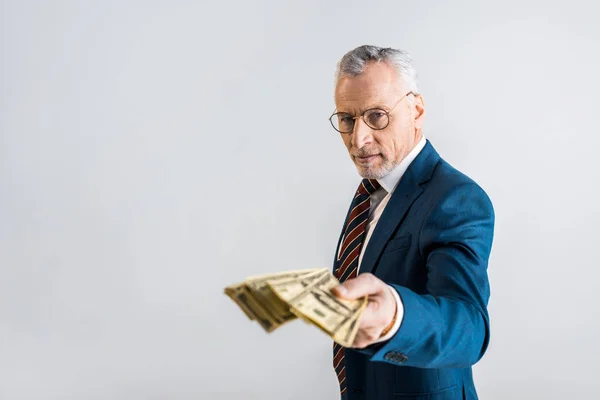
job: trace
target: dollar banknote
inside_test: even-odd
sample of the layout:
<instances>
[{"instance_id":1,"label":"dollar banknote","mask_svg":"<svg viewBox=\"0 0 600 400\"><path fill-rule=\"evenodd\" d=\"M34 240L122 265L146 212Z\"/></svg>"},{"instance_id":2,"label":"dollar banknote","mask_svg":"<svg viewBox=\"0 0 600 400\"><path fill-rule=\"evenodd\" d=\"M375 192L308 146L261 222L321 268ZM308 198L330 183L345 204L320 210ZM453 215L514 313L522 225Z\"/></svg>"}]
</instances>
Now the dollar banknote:
<instances>
[{"instance_id":1,"label":"dollar banknote","mask_svg":"<svg viewBox=\"0 0 600 400\"><path fill-rule=\"evenodd\" d=\"M367 297L355 300L345 300L337 298L330 290L340 283L327 268L300 270L250 277L240 283L226 287L225 292L242 310L250 319L258 322L267 332L271 332L288 322L298 318L317 327L343 346L350 347L354 340L359 326L360 320L368 301Z\"/></svg>"},{"instance_id":2,"label":"dollar banknote","mask_svg":"<svg viewBox=\"0 0 600 400\"><path fill-rule=\"evenodd\" d=\"M289 306L273 293L267 285L268 281L278 282L281 281L295 281L306 275L314 274L317 269L307 270L289 271L258 276L252 276L240 283L226 287L225 292L246 314L250 319L258 322L267 332L271 332L287 322L297 318L297 316L291 312Z\"/></svg>"}]
</instances>

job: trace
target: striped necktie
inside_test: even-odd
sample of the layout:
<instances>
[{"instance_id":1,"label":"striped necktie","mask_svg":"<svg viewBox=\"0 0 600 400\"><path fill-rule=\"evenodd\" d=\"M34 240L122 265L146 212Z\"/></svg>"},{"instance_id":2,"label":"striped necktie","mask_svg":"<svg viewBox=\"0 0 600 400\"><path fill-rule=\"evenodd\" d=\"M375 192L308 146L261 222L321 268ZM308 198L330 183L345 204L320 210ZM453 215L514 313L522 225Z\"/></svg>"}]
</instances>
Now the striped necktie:
<instances>
[{"instance_id":1,"label":"striped necktie","mask_svg":"<svg viewBox=\"0 0 600 400\"><path fill-rule=\"evenodd\" d=\"M340 282L340 283L357 276L359 261L365 229L367 224L369 214L370 202L370 195L382 186L374 179L363 179L357 190L351 206L351 211L347 219L344 230L343 239L340 249L336 259L334 275ZM341 394L345 393L347 388L346 381L344 358L344 348L335 342L333 348L333 364L339 381Z\"/></svg>"}]
</instances>

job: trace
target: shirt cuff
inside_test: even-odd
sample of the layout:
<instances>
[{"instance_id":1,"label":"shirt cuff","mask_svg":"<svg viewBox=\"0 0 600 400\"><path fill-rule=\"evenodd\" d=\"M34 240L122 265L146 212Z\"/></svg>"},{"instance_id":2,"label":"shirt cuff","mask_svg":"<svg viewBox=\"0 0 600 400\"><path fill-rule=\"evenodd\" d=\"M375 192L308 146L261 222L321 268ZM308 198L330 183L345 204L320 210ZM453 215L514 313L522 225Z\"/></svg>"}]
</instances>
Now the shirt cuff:
<instances>
[{"instance_id":1,"label":"shirt cuff","mask_svg":"<svg viewBox=\"0 0 600 400\"><path fill-rule=\"evenodd\" d=\"M402 321L404 312L403 305L400 297L398 293L392 286L388 285L388 286L392 293L395 299L397 307L395 323L385 336L383 336L373 343L380 343L388 340L394 336L399 329Z\"/></svg>"}]
</instances>

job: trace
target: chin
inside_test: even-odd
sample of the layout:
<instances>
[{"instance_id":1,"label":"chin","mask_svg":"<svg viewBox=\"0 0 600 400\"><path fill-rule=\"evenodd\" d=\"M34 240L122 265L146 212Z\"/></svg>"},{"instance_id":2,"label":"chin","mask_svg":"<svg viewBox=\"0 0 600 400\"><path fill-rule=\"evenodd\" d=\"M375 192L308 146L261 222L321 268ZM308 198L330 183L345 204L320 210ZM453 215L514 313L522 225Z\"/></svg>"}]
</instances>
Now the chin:
<instances>
[{"instance_id":1,"label":"chin","mask_svg":"<svg viewBox=\"0 0 600 400\"><path fill-rule=\"evenodd\" d=\"M386 175L386 171L384 171L380 168L374 167L366 167L361 165L357 165L357 170L359 174L362 178L369 179L379 179Z\"/></svg>"},{"instance_id":2,"label":"chin","mask_svg":"<svg viewBox=\"0 0 600 400\"><path fill-rule=\"evenodd\" d=\"M366 179L378 179L382 178L388 174L395 166L391 163L387 162L383 161L385 162L372 165L366 165L355 163L355 165L360 176Z\"/></svg>"}]
</instances>

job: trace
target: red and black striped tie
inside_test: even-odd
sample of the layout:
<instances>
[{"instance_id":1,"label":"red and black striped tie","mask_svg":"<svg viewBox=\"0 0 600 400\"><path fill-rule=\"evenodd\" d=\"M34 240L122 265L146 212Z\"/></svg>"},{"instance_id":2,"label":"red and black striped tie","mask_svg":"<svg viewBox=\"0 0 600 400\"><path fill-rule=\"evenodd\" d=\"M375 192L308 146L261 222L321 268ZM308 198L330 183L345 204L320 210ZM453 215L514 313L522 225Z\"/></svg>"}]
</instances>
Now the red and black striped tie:
<instances>
[{"instance_id":1,"label":"red and black striped tie","mask_svg":"<svg viewBox=\"0 0 600 400\"><path fill-rule=\"evenodd\" d=\"M342 243L340 247L339 255L336 259L334 275L340 282L340 283L357 276L359 262L359 258L369 214L370 202L370 195L382 186L374 179L363 179L358 188L351 206L352 209L349 215L345 226ZM347 388L344 359L344 348L338 344L334 342L333 351L333 363L338 379L340 386L341 394L345 393Z\"/></svg>"}]
</instances>

